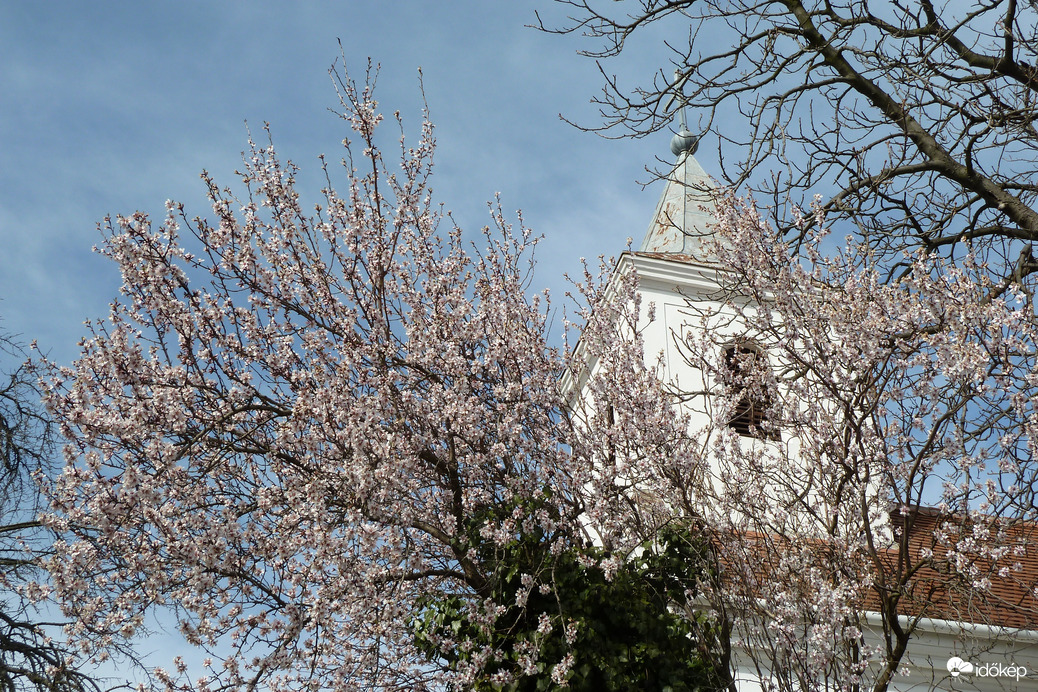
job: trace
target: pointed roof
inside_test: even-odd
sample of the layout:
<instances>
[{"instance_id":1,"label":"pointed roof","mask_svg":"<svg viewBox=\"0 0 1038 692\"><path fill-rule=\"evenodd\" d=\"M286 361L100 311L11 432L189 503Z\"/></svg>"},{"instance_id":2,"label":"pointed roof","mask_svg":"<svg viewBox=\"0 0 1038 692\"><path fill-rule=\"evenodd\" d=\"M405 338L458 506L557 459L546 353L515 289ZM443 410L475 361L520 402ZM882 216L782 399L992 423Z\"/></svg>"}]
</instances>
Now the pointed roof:
<instances>
[{"instance_id":1,"label":"pointed roof","mask_svg":"<svg viewBox=\"0 0 1038 692\"><path fill-rule=\"evenodd\" d=\"M694 157L694 143L677 152L678 160L671 172L666 178L666 184L639 252L683 255L701 263L711 263L711 253L707 252L703 245L705 239L713 234L713 227L716 222L715 184Z\"/></svg>"}]
</instances>

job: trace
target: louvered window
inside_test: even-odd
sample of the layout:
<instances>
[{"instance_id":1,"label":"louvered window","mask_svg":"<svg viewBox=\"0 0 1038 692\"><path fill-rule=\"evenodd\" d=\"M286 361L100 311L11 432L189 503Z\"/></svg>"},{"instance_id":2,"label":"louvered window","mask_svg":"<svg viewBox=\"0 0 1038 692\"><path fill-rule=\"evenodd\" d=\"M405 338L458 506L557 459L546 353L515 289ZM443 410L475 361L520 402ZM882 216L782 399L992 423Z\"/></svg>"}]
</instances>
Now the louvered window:
<instances>
[{"instance_id":1,"label":"louvered window","mask_svg":"<svg viewBox=\"0 0 1038 692\"><path fill-rule=\"evenodd\" d=\"M772 406L771 386L765 354L750 344L740 344L727 347L723 353L723 361L731 394L736 400L734 411L727 425L741 435L770 440L780 440L777 431L765 423Z\"/></svg>"}]
</instances>

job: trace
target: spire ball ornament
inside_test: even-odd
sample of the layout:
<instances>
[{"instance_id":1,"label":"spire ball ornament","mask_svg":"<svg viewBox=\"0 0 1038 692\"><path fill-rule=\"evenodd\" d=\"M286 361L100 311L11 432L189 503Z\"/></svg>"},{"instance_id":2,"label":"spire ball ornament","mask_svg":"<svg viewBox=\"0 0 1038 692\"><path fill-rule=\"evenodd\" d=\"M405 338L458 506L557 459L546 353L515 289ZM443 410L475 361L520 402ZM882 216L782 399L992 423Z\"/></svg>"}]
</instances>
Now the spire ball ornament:
<instances>
[{"instance_id":1,"label":"spire ball ornament","mask_svg":"<svg viewBox=\"0 0 1038 692\"><path fill-rule=\"evenodd\" d=\"M679 156L683 153L694 155L698 147L698 138L693 135L687 128L682 127L680 131L673 136L670 143L670 149L675 156Z\"/></svg>"}]
</instances>

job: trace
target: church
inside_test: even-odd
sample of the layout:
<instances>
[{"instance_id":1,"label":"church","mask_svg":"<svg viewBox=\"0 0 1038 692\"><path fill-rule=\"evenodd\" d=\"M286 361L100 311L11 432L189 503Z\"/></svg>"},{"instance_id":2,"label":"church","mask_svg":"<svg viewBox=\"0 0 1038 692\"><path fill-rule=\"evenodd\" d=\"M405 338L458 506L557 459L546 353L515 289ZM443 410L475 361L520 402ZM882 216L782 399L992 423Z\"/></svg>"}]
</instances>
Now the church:
<instances>
[{"instance_id":1,"label":"church","mask_svg":"<svg viewBox=\"0 0 1038 692\"><path fill-rule=\"evenodd\" d=\"M716 184L695 158L696 139L683 126L670 145L677 162L663 181L658 205L642 242L618 258L613 281L636 275L641 314L637 331L643 340L646 365L665 381L692 434L717 451L704 452L706 494L726 495L725 516L707 517L706 522L728 533L714 538L720 573L735 572L732 597L721 593L703 609L732 623L731 664L739 692L778 689L846 689L849 678L858 689L921 692L933 690L1038 690L1038 528L1031 523L993 524L1005 546L1014 546L1016 562L999 570L982 556L962 569L975 575L976 590L950 565L955 546L974 538L976 517L960 517L930 506L892 504L885 477L855 479L857 492L835 497L846 506L829 507L829 512L855 517L848 536L827 528L826 519L791 510L756 524L731 518L741 490L746 501L801 503L813 507L805 498L828 487L823 471L796 468L803 440L783 426L781 407L801 406L783 389L782 358L747 333L745 319L756 314L755 297L735 291L727 268L715 258L719 197ZM753 458L760 468L789 484L771 498L768 486L733 480L733 460ZM799 597L787 587L780 598L769 589L771 575L790 582L810 573L830 591L804 585ZM568 383L570 390L582 391L587 377ZM828 672L857 667L851 678ZM842 609L840 615L813 616L827 609ZM727 403L718 404L718 392L727 392ZM710 515L709 501L696 510ZM716 442L718 427L730 430ZM832 632L833 622L842 623L842 631ZM818 527L800 530L817 520Z\"/></svg>"}]
</instances>

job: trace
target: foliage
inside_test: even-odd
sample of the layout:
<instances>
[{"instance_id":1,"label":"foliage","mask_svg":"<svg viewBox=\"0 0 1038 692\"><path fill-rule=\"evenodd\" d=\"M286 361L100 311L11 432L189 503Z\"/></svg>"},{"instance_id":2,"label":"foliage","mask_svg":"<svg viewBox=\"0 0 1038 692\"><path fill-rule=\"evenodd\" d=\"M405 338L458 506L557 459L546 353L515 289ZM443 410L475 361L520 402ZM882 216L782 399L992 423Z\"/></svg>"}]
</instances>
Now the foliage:
<instances>
[{"instance_id":1,"label":"foliage","mask_svg":"<svg viewBox=\"0 0 1038 692\"><path fill-rule=\"evenodd\" d=\"M627 556L613 556L594 546L559 547L539 530L520 536L500 547L483 542L481 550L492 552L483 559L494 566L490 604L501 612L490 625L481 616L481 607L458 595L431 597L414 623L420 647L433 659L444 659L452 666L470 663L488 650L499 652L499 657L478 663L483 670L472 686L477 690L549 690L564 683L574 690L702 690L726 688L727 673L710 619L694 610L700 583L712 562L705 539L686 526L668 525L656 537Z\"/></svg>"}]
</instances>

